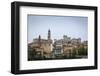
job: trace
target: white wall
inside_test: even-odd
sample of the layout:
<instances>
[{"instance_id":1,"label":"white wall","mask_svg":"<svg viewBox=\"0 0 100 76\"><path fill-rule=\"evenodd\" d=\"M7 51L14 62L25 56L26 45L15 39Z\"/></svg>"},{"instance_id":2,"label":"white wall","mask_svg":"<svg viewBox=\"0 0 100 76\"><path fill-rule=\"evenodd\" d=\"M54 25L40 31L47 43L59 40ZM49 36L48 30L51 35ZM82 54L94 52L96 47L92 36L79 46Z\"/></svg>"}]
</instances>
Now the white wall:
<instances>
[{"instance_id":1,"label":"white wall","mask_svg":"<svg viewBox=\"0 0 100 76\"><path fill-rule=\"evenodd\" d=\"M10 29L11 31L11 5L9 4L15 0L0 0L0 76L12 76L14 75L10 73L10 66L11 48L10 49L11 45L11 40L10 38L11 34ZM82 5L98 6L98 13L100 13L100 4L100 0L20 0L23 1L38 2L51 3L66 4ZM63 76L61 75L65 76L67 75L68 76L75 76L73 75L82 76L88 75L91 76L99 76L100 72L100 68L97 70L92 70L72 71L59 72L47 73L34 74L34 75L35 76L56 76L54 75L59 76ZM98 55L99 59L98 59L99 61L99 68L100 66L100 52L97 53L99 53L99 57ZM100 18L100 14L98 16L98 25L100 24L99 20ZM100 35L97 37L99 37L98 40L99 38L98 42L99 42L98 44L100 45ZM33 75L33 74L26 74L26 76ZM99 31L98 32L99 34L100 30L100 26L98 26ZM100 49L99 47L98 52Z\"/></svg>"}]
</instances>

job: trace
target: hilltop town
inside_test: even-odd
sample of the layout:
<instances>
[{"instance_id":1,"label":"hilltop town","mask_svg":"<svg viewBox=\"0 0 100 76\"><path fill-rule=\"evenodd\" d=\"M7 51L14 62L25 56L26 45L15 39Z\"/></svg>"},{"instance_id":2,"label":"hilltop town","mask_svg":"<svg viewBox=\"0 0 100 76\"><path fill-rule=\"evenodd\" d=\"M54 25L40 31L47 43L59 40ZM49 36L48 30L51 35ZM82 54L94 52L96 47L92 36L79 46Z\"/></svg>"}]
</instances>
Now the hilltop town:
<instances>
[{"instance_id":1,"label":"hilltop town","mask_svg":"<svg viewBox=\"0 0 100 76\"><path fill-rule=\"evenodd\" d=\"M28 43L28 58L29 62L31 60L41 60L56 59L70 59L83 58L87 58L88 56L87 57L88 53L88 41L81 41L81 38L73 38L69 37L66 35L64 35L62 39L56 39L52 40L51 36L51 32L52 31L48 30L48 34L47 39L42 39L40 35L39 36L38 38L34 38L32 42L30 43Z\"/></svg>"}]
</instances>

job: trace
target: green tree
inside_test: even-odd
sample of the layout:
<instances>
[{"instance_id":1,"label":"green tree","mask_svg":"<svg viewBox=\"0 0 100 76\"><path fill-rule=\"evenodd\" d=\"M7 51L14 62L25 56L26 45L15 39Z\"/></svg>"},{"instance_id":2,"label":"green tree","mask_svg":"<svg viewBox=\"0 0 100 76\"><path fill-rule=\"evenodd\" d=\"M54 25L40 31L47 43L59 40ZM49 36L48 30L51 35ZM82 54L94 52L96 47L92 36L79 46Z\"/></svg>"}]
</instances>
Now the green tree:
<instances>
[{"instance_id":1,"label":"green tree","mask_svg":"<svg viewBox=\"0 0 100 76\"><path fill-rule=\"evenodd\" d=\"M28 47L28 60L34 60L36 58L36 54L37 54L36 50L30 47Z\"/></svg>"},{"instance_id":2,"label":"green tree","mask_svg":"<svg viewBox=\"0 0 100 76\"><path fill-rule=\"evenodd\" d=\"M86 48L83 46L81 46L78 50L78 54L81 55L87 55L87 48Z\"/></svg>"},{"instance_id":3,"label":"green tree","mask_svg":"<svg viewBox=\"0 0 100 76\"><path fill-rule=\"evenodd\" d=\"M78 50L74 48L73 50L72 57L74 57L75 58L77 54L76 51Z\"/></svg>"}]
</instances>

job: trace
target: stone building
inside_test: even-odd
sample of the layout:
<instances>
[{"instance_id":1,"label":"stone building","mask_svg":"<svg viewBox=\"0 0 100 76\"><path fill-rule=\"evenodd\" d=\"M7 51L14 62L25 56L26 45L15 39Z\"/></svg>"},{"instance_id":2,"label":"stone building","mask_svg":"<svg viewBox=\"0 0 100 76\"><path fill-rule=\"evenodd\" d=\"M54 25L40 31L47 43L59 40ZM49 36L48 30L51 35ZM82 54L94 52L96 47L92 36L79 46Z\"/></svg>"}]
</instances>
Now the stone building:
<instances>
[{"instance_id":1,"label":"stone building","mask_svg":"<svg viewBox=\"0 0 100 76\"><path fill-rule=\"evenodd\" d=\"M47 39L45 39L41 38L40 34L38 38L34 38L33 41L34 42L29 43L28 46L29 48L28 49L30 56L29 54L29 59L32 59L32 56L34 61L35 57L37 59L55 59L59 58L57 59L66 58L75 58L75 54L76 55L79 57L83 57L82 55L86 56L87 55L88 43L87 41L83 41L82 43L81 38L74 38L72 39L66 35L64 35L62 39L54 39L54 42L51 38L51 32L52 31L48 30L48 34ZM33 55L30 54L33 53ZM79 55L81 56L78 56Z\"/></svg>"},{"instance_id":2,"label":"stone building","mask_svg":"<svg viewBox=\"0 0 100 76\"><path fill-rule=\"evenodd\" d=\"M58 54L58 53L61 54L62 56L68 56L69 57L69 56L72 56L73 53L76 52L78 54L78 50L76 48L78 48L81 45L81 38L73 38L72 40L71 38L65 35L63 36L63 39L55 40L55 42L54 42L54 48L56 49L54 50L56 53L55 54ZM59 47L57 47L57 45L59 45ZM74 50L75 48L76 50ZM57 51L59 52L57 53ZM55 46L56 46L56 47ZM59 50L58 50L59 49ZM60 50L60 51L59 51Z\"/></svg>"},{"instance_id":3,"label":"stone building","mask_svg":"<svg viewBox=\"0 0 100 76\"><path fill-rule=\"evenodd\" d=\"M48 31L48 35L47 39L42 39L40 35L39 36L38 38L34 39L33 38L33 42L29 44L30 47L35 50L41 54L41 56L45 56L46 58L50 58L50 54L52 50L52 44L51 33L49 29Z\"/></svg>"}]
</instances>

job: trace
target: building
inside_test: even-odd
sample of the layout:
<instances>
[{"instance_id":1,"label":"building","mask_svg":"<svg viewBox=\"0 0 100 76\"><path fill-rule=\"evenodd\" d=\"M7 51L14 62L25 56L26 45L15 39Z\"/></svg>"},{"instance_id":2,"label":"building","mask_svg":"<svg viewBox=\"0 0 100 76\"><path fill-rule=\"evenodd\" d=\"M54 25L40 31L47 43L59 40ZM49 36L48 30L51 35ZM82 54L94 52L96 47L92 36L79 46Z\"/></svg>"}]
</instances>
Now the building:
<instances>
[{"instance_id":1,"label":"building","mask_svg":"<svg viewBox=\"0 0 100 76\"><path fill-rule=\"evenodd\" d=\"M71 41L71 38L66 35L64 35L63 38L63 42L67 42L67 43Z\"/></svg>"},{"instance_id":2,"label":"building","mask_svg":"<svg viewBox=\"0 0 100 76\"><path fill-rule=\"evenodd\" d=\"M60 41L55 41L53 45L53 58L59 58L60 57L61 59L61 55L62 57L63 51L62 40L58 40Z\"/></svg>"},{"instance_id":3,"label":"building","mask_svg":"<svg viewBox=\"0 0 100 76\"><path fill-rule=\"evenodd\" d=\"M48 32L47 39L45 39L41 38L40 34L38 38L34 38L33 41L34 42L29 43L28 46L28 52L29 52L28 54L29 60L40 59L55 59L59 58L57 59L70 58L80 57L82 58L84 54L84 57L88 57L85 55L87 55L88 43L87 41L83 41L82 43L81 38L72 38L72 39L66 35L64 35L62 39L54 39L54 42L51 38L51 32L49 29Z\"/></svg>"},{"instance_id":4,"label":"building","mask_svg":"<svg viewBox=\"0 0 100 76\"><path fill-rule=\"evenodd\" d=\"M64 34L63 39L55 40L54 45L54 50L52 51L56 51L54 53L55 55L59 54L60 55L61 53L62 56L71 57L75 51L78 55L78 50L76 49L78 49L81 44L81 38L74 38L72 39L66 35L65 36ZM74 50L75 48L76 50ZM60 47L57 47L58 46Z\"/></svg>"},{"instance_id":5,"label":"building","mask_svg":"<svg viewBox=\"0 0 100 76\"><path fill-rule=\"evenodd\" d=\"M76 38L78 39L74 38L71 40L72 44L80 44L81 42L81 38Z\"/></svg>"},{"instance_id":6,"label":"building","mask_svg":"<svg viewBox=\"0 0 100 76\"><path fill-rule=\"evenodd\" d=\"M52 44L51 33L49 29L48 31L48 35L47 39L42 39L40 35L39 36L38 38L33 39L33 42L29 44L30 47L35 50L41 54L41 56L45 56L46 58L50 58L50 54L52 50Z\"/></svg>"}]
</instances>

